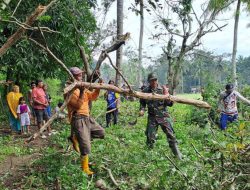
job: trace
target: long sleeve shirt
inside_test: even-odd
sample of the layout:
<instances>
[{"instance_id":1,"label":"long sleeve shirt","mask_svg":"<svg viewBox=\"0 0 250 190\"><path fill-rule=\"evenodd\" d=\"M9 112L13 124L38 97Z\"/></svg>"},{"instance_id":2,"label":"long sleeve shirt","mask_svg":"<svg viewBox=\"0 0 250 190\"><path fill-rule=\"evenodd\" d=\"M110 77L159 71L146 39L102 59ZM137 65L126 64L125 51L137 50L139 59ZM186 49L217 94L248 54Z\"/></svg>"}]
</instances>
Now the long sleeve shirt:
<instances>
[{"instance_id":1,"label":"long sleeve shirt","mask_svg":"<svg viewBox=\"0 0 250 190\"><path fill-rule=\"evenodd\" d=\"M140 110L145 110L147 105L148 109L148 113L150 116L154 116L163 117L165 112L167 112L167 106L171 106L170 107L174 104L170 101L166 100L152 100L140 99ZM149 87L143 88L145 89L141 92L148 93L163 94L163 89L159 88L153 89Z\"/></svg>"},{"instance_id":2,"label":"long sleeve shirt","mask_svg":"<svg viewBox=\"0 0 250 190\"><path fill-rule=\"evenodd\" d=\"M69 102L67 106L68 110L68 115L70 122L72 119L73 112L74 113L80 115L81 115L89 116L89 101L93 101L96 100L99 95L100 90L98 89L97 89L92 92L86 89L84 91L82 97L80 97L80 90L78 89L76 89L73 93Z\"/></svg>"},{"instance_id":3,"label":"long sleeve shirt","mask_svg":"<svg viewBox=\"0 0 250 190\"><path fill-rule=\"evenodd\" d=\"M250 101L244 97L238 92L236 91L234 91L230 94L225 93L227 92L223 92L220 94L219 103L219 109L224 113L228 115L233 115L238 113L237 106L237 98L238 98L244 102L250 105Z\"/></svg>"}]
</instances>

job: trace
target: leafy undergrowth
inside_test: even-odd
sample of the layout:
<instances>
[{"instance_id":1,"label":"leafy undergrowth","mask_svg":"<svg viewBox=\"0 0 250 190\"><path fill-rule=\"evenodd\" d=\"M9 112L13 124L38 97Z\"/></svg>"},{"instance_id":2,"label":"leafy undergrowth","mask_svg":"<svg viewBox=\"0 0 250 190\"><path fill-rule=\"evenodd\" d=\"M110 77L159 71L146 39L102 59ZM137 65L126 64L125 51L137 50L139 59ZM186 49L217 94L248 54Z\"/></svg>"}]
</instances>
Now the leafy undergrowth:
<instances>
[{"instance_id":1,"label":"leafy undergrowth","mask_svg":"<svg viewBox=\"0 0 250 190\"><path fill-rule=\"evenodd\" d=\"M7 135L9 136L4 136L0 138L0 163L4 160L9 156L19 156L21 155L32 154L33 150L33 149L26 146L24 146L23 141L24 143L24 139L20 139Z\"/></svg>"},{"instance_id":2,"label":"leafy undergrowth","mask_svg":"<svg viewBox=\"0 0 250 190\"><path fill-rule=\"evenodd\" d=\"M101 179L106 189L197 189L228 189L232 187L235 189L248 189L249 169L249 152L245 151L249 148L249 123L243 122L230 126L228 131L225 134L215 127L207 126L203 128L193 125L189 125L185 124L185 117L190 111L191 106L176 104L170 110L175 121L175 133L178 140L180 149L184 158L180 161L174 158L169 148L165 135L159 127L158 133L159 135L154 149L148 149L145 144L146 137L144 133L147 120L146 115L137 119L136 125L131 126L128 122L135 121L139 105L138 102L125 102L120 109L119 124L106 129L106 136L104 140L94 140L92 143L92 153L89 160L96 164L91 168L96 173L93 178L87 176L81 172L80 165L79 155L72 151L68 151L68 145L67 138L70 132L70 126L65 124L57 124L56 126L59 133L51 138L50 146L44 147L42 152L43 156L41 159L35 161L29 169L29 173L22 180L22 189L96 189L95 182ZM93 115L101 125L105 126L105 109L106 105L103 100L99 100L93 104ZM117 187L112 180L108 170L110 170L119 187Z\"/></svg>"}]
</instances>

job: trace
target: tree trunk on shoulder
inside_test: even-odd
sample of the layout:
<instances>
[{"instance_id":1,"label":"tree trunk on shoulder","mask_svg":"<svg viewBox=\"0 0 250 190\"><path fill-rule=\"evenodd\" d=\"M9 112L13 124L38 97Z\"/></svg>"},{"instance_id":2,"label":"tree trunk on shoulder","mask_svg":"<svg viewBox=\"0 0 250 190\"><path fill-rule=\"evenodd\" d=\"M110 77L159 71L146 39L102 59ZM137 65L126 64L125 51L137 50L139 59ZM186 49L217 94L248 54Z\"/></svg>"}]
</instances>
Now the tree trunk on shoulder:
<instances>
[{"instance_id":1,"label":"tree trunk on shoulder","mask_svg":"<svg viewBox=\"0 0 250 190\"><path fill-rule=\"evenodd\" d=\"M237 82L237 77L236 62L237 46L238 29L239 19L240 14L240 10L241 0L238 0L237 3L236 13L235 15L234 32L233 48L232 57L232 63L233 71L232 69L233 82L236 87L237 87L238 83Z\"/></svg>"},{"instance_id":2,"label":"tree trunk on shoulder","mask_svg":"<svg viewBox=\"0 0 250 190\"><path fill-rule=\"evenodd\" d=\"M123 0L117 0L117 39L119 39L123 34ZM122 47L120 47L116 52L116 66L119 70L121 69L122 59ZM121 78L118 72L116 72L116 76L115 83L117 86L120 86L120 78Z\"/></svg>"}]
</instances>

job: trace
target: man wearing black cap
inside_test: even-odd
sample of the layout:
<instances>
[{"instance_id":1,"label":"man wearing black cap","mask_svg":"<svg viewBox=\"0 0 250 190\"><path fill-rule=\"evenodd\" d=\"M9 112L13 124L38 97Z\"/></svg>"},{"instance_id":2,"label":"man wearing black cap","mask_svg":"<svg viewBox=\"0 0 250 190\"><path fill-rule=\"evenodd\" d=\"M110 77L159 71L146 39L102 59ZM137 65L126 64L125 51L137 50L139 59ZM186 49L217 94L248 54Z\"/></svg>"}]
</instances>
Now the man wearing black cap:
<instances>
[{"instance_id":1,"label":"man wearing black cap","mask_svg":"<svg viewBox=\"0 0 250 190\"><path fill-rule=\"evenodd\" d=\"M153 144L155 143L156 139L156 135L159 124L166 135L168 140L169 146L176 157L180 159L182 158L181 154L177 146L177 143L176 138L174 134L173 127L173 122L167 110L167 106L172 106L173 102L166 100L150 100L140 99L140 111L139 116L143 116L147 105L148 109L148 121L146 131L145 133L147 137L147 145L151 148L153 148ZM167 90L165 86L162 86L162 88L159 88L157 78L152 72L148 76L149 87L148 85L142 92L147 93L163 94L165 95L167 94Z\"/></svg>"},{"instance_id":2,"label":"man wearing black cap","mask_svg":"<svg viewBox=\"0 0 250 190\"><path fill-rule=\"evenodd\" d=\"M232 84L227 84L225 87L225 91L220 94L219 102L218 105L219 105L218 112L222 113L221 114L220 121L220 126L221 130L225 130L227 127L227 121L231 122L236 121L238 117L237 102L237 98L250 105L250 101L248 100L235 90L234 89L234 85Z\"/></svg>"}]
</instances>

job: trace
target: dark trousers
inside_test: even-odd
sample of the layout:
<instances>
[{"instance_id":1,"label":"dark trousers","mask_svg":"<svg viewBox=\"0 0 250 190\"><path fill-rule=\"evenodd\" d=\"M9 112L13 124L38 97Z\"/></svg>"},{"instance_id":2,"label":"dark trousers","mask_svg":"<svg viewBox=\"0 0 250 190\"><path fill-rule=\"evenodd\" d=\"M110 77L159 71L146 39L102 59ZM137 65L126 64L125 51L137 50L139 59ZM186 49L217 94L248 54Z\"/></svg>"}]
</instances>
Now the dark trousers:
<instances>
[{"instance_id":1,"label":"dark trousers","mask_svg":"<svg viewBox=\"0 0 250 190\"><path fill-rule=\"evenodd\" d=\"M231 123L237 120L238 116L238 114L230 115L226 115L228 114L221 113L220 122L220 126L221 130L225 130L227 127L227 122L229 121Z\"/></svg>"},{"instance_id":2,"label":"dark trousers","mask_svg":"<svg viewBox=\"0 0 250 190\"><path fill-rule=\"evenodd\" d=\"M106 113L106 127L109 127L111 123L111 118L113 114L113 120L114 118L113 122L114 120L114 125L116 125L118 121L118 110L117 109L113 108L107 108L107 112L108 112L110 113ZM113 109L115 109L114 111L110 112L109 111Z\"/></svg>"},{"instance_id":3,"label":"dark trousers","mask_svg":"<svg viewBox=\"0 0 250 190\"><path fill-rule=\"evenodd\" d=\"M164 117L160 117L149 115L148 118L147 128L145 133L147 137L147 144L152 147L156 140L156 135L158 128L158 126L160 126L165 134L166 134L168 142L170 147L174 145L177 142L174 133L173 128L173 124L172 120L168 114L164 114L166 115Z\"/></svg>"}]
</instances>

